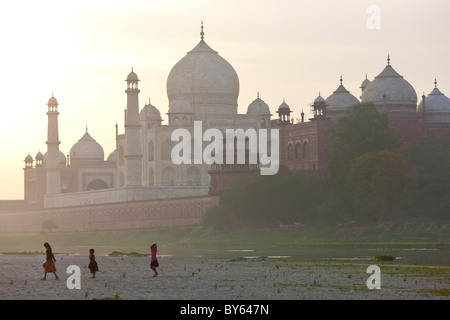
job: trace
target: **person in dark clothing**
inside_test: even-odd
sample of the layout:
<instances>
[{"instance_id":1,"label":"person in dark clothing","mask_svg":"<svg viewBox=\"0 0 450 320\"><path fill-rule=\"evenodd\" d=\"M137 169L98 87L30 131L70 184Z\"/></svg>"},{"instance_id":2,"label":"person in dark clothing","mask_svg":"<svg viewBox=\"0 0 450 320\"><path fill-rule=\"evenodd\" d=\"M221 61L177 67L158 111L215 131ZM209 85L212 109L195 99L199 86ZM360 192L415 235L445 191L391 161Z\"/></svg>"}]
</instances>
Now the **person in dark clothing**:
<instances>
[{"instance_id":1,"label":"person in dark clothing","mask_svg":"<svg viewBox=\"0 0 450 320\"><path fill-rule=\"evenodd\" d=\"M56 280L60 279L56 273L56 268L55 264L56 260L52 252L52 249L48 242L44 243L44 247L46 248L46 260L43 266L44 266L44 272L45 270L44 278L40 279L42 280L46 280L47 273L53 273L55 276L55 280Z\"/></svg>"},{"instance_id":2,"label":"person in dark clothing","mask_svg":"<svg viewBox=\"0 0 450 320\"><path fill-rule=\"evenodd\" d=\"M89 252L90 253L89 257L90 261L88 267L91 273L92 273L92 277L90 278L95 278L95 275L98 270L98 265L95 259L95 255L94 254L95 250L94 249L90 249Z\"/></svg>"}]
</instances>

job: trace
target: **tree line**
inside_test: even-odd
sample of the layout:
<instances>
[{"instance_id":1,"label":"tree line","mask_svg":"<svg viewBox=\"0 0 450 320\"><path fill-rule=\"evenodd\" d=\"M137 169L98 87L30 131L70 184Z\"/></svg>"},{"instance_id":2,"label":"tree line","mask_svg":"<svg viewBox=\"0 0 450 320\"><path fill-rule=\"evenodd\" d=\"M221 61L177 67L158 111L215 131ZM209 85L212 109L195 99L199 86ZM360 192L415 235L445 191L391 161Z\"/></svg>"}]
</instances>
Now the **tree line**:
<instances>
[{"instance_id":1,"label":"tree line","mask_svg":"<svg viewBox=\"0 0 450 320\"><path fill-rule=\"evenodd\" d=\"M446 219L450 218L450 169L449 146L444 140L428 135L421 138L415 147L401 152L397 151L401 145L393 130L389 127L386 115L379 112L371 102L351 106L331 130L332 150L329 154L329 167L325 177L319 177L281 167L276 175L256 175L250 180L227 189L221 194L218 206L209 210L205 216L205 224L221 229L240 227L269 227L281 224L313 224L342 223L352 221L360 221L369 223L423 216Z\"/></svg>"}]
</instances>

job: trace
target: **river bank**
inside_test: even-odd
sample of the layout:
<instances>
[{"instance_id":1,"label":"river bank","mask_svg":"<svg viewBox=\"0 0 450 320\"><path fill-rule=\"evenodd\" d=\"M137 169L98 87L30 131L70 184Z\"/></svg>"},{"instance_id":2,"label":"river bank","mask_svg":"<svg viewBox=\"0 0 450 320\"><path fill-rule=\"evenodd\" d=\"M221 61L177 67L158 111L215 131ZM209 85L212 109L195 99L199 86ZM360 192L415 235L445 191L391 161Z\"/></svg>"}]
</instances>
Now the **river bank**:
<instances>
[{"instance_id":1,"label":"river bank","mask_svg":"<svg viewBox=\"0 0 450 320\"><path fill-rule=\"evenodd\" d=\"M159 256L160 265L158 277L152 277L153 272L149 269L149 257L115 256L96 256L100 270L95 279L91 279L88 266L89 259L87 255L56 255L56 264L59 280L54 280L53 274L49 274L46 281L42 281L43 272L41 255L0 255L0 300L87 300L112 298L126 300L300 300L448 300L450 292L450 266L438 266L409 264L397 261L383 262L369 260L307 260L282 257L259 257L238 255L233 258L211 258L199 257ZM366 280L372 275L366 272L370 265L377 265L380 269L380 289L369 290ZM73 272L68 272L69 266L78 266L81 271L79 280L80 289L69 289L68 283Z\"/></svg>"}]
</instances>

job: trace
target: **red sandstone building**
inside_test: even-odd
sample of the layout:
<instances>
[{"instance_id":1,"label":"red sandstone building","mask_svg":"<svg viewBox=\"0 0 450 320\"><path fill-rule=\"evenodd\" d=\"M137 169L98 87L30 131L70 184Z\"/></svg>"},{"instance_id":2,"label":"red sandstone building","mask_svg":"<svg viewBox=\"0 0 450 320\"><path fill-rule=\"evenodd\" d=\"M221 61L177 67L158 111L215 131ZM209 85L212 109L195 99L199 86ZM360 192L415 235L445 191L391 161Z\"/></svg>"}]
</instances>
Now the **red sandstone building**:
<instances>
[{"instance_id":1,"label":"red sandstone building","mask_svg":"<svg viewBox=\"0 0 450 320\"><path fill-rule=\"evenodd\" d=\"M392 67L388 56L388 64L376 78L371 82L366 78L361 85L362 94L361 103L372 102L377 107L378 111L387 114L389 125L402 143L401 150L408 149L416 145L421 136L430 135L441 138L448 142L450 149L450 100L438 89L436 79L433 89L428 96L423 95L419 103L414 88L398 73ZM289 120L290 109L284 102L278 110L279 120L274 120L280 131L280 163L286 165L289 169L303 171L320 175L325 174L327 169L327 155L331 148L331 137L330 129L337 124L337 119L342 116L347 108L360 102L343 86L341 76L340 85L328 98L324 99L319 95L311 105L312 118L305 122L303 111L300 122L295 124Z\"/></svg>"}]
</instances>

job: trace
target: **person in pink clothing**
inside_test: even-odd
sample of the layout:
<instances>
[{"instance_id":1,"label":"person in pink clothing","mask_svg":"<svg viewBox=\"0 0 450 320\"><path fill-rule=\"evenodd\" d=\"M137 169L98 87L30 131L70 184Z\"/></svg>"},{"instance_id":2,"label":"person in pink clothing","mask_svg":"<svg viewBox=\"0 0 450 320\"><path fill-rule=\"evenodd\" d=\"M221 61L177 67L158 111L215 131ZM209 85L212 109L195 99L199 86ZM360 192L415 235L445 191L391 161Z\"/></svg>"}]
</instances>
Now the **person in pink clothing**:
<instances>
[{"instance_id":1,"label":"person in pink clothing","mask_svg":"<svg viewBox=\"0 0 450 320\"><path fill-rule=\"evenodd\" d=\"M152 277L157 277L158 273L156 270L156 268L160 266L159 265L157 258L157 247L156 243L155 243L150 246L151 254L151 260L150 267L154 272L154 276Z\"/></svg>"}]
</instances>

